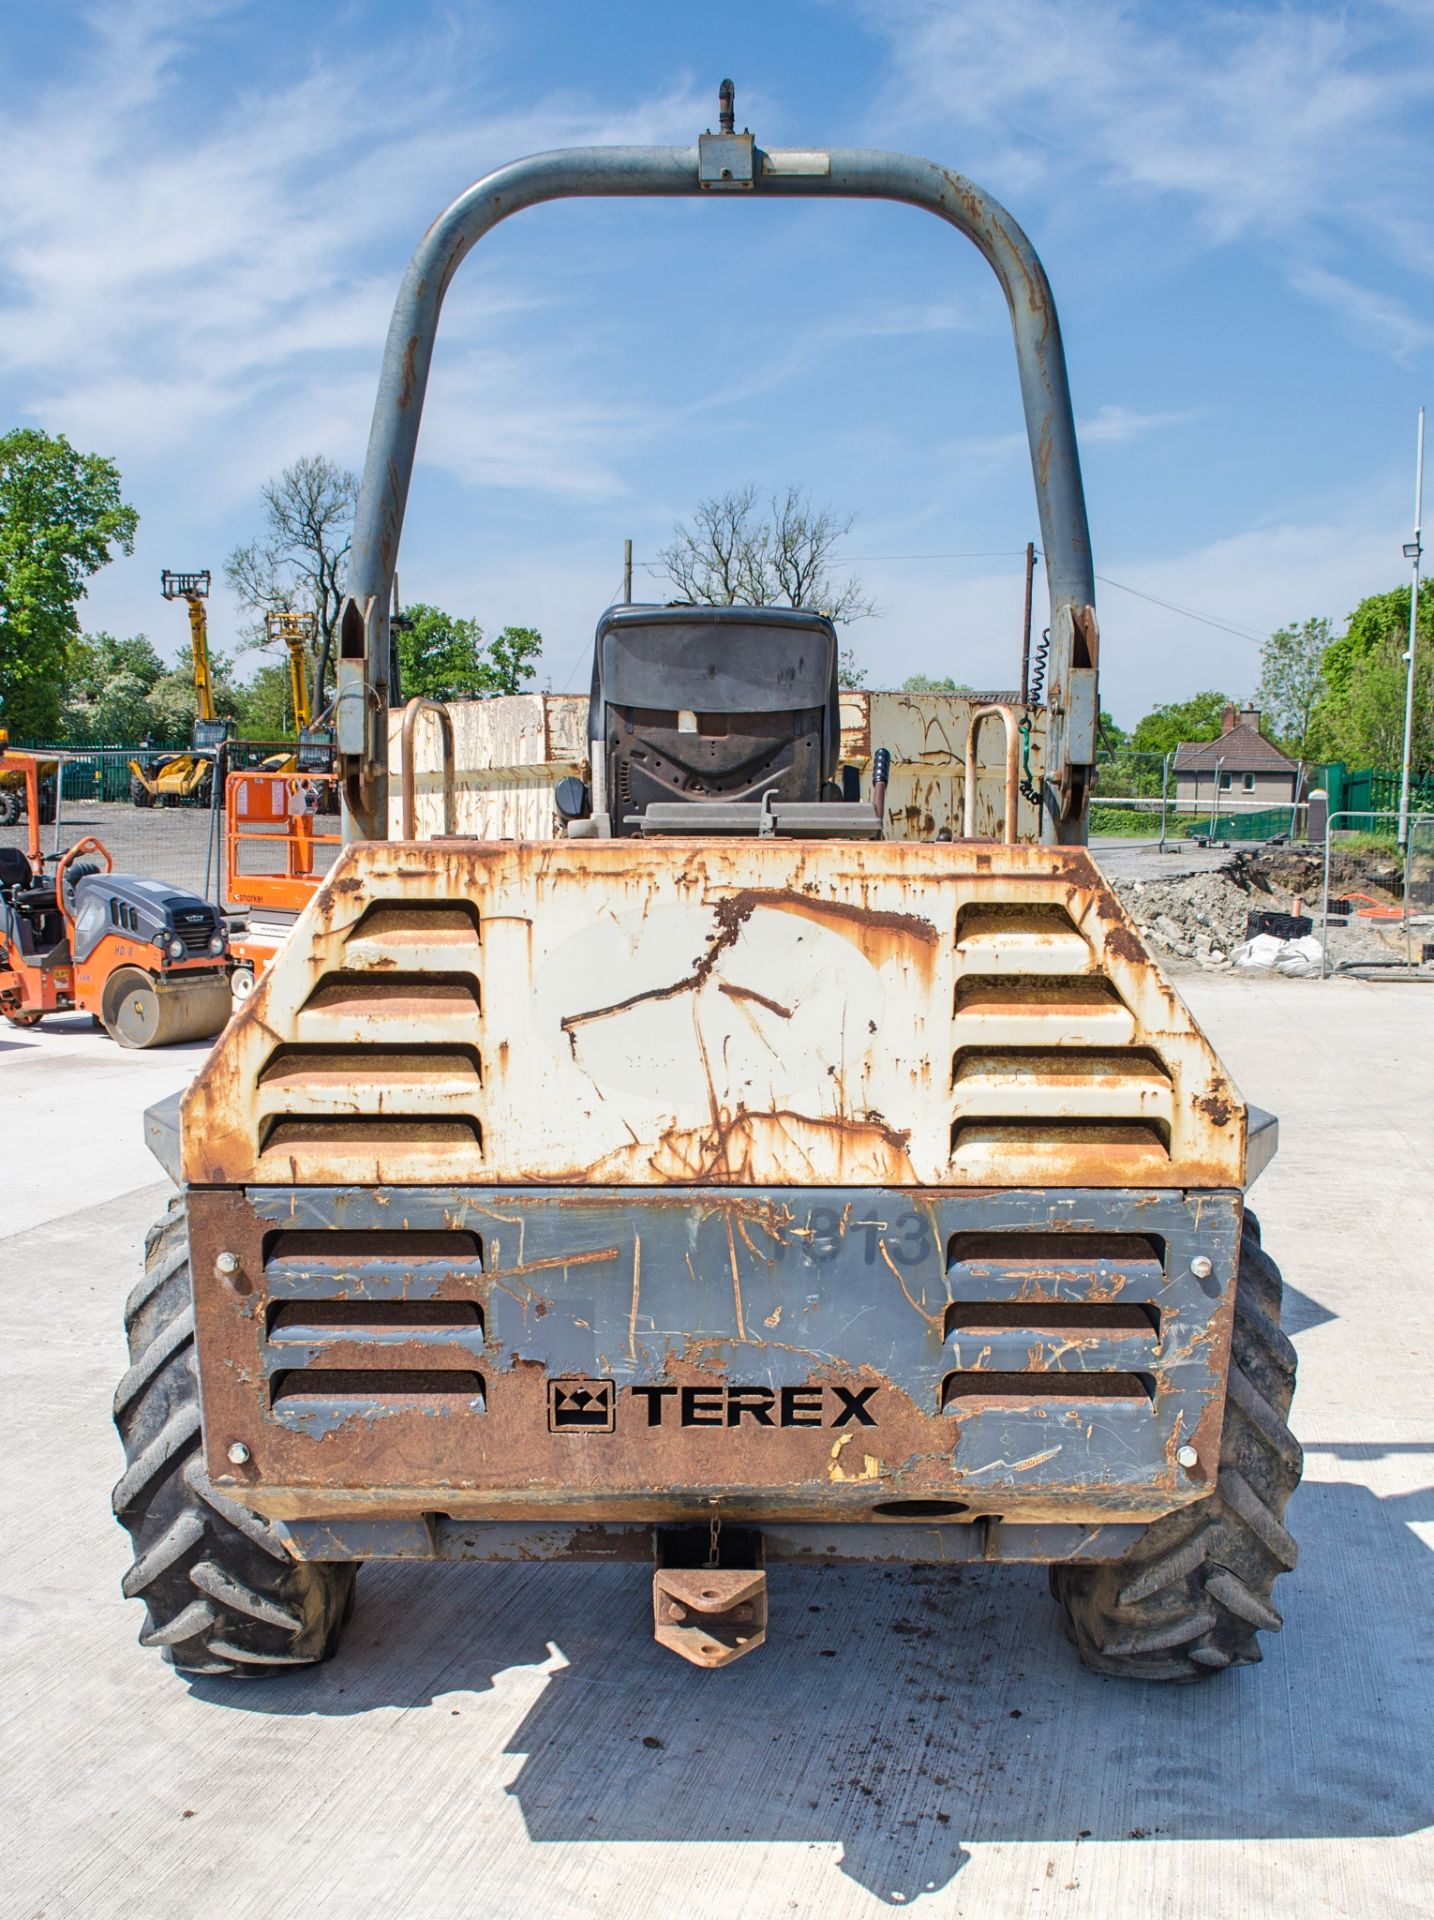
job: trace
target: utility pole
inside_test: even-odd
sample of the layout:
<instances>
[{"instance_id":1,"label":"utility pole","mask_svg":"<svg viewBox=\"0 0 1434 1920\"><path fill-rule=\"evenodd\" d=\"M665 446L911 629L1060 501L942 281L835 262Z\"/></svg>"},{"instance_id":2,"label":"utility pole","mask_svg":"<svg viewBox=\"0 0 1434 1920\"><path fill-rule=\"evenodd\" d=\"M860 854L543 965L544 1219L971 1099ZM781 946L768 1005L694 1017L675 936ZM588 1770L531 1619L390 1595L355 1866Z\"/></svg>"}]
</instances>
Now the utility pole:
<instances>
[{"instance_id":1,"label":"utility pole","mask_svg":"<svg viewBox=\"0 0 1434 1920\"><path fill-rule=\"evenodd\" d=\"M1035 562L1035 544L1028 542L1026 550L1022 661L1020 686L1022 706L1026 705L1028 698L1030 644L1031 634L1033 579Z\"/></svg>"},{"instance_id":2,"label":"utility pole","mask_svg":"<svg viewBox=\"0 0 1434 1920\"><path fill-rule=\"evenodd\" d=\"M1417 625L1422 545L1422 489L1423 481L1425 409L1421 405L1418 416L1415 501L1413 540L1403 546L1403 555L1412 562L1411 602L1407 662L1401 789L1398 828L1398 843L1402 852L1407 847L1408 837L1415 684Z\"/></svg>"},{"instance_id":3,"label":"utility pole","mask_svg":"<svg viewBox=\"0 0 1434 1920\"><path fill-rule=\"evenodd\" d=\"M624 541L624 577L623 598L624 604L631 605L633 600L632 583L633 561L633 541L629 538Z\"/></svg>"}]
</instances>

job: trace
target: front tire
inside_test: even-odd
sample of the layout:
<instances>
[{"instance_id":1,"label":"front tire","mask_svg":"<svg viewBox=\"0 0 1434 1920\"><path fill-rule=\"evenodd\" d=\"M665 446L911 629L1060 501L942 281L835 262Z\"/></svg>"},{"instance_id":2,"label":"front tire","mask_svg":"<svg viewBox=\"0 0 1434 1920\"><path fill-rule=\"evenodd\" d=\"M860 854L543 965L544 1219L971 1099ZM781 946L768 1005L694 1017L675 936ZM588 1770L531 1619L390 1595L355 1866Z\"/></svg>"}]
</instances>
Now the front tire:
<instances>
[{"instance_id":1,"label":"front tire","mask_svg":"<svg viewBox=\"0 0 1434 1920\"><path fill-rule=\"evenodd\" d=\"M1244 1219L1218 1480L1210 1497L1154 1522L1120 1561L1104 1565L1069 1565L1052 1569L1051 1585L1083 1664L1095 1671L1135 1679L1191 1681L1261 1659L1259 1633L1278 1630L1283 1622L1270 1597L1275 1580L1296 1563L1297 1545L1282 1523L1286 1505L1301 1477L1302 1452L1287 1423L1297 1370L1294 1349L1280 1328L1281 1275L1260 1244L1258 1221L1247 1211Z\"/></svg>"},{"instance_id":2,"label":"front tire","mask_svg":"<svg viewBox=\"0 0 1434 1920\"><path fill-rule=\"evenodd\" d=\"M125 1316L131 1363L115 1395L115 1416L128 1465L112 1496L115 1515L131 1536L136 1557L121 1585L127 1597L144 1599L148 1615L140 1637L183 1673L257 1678L331 1658L352 1605L355 1571L353 1565L295 1562L270 1524L211 1483L203 1461L186 1214L183 1198L177 1196L147 1239L145 1275L130 1297Z\"/></svg>"}]
</instances>

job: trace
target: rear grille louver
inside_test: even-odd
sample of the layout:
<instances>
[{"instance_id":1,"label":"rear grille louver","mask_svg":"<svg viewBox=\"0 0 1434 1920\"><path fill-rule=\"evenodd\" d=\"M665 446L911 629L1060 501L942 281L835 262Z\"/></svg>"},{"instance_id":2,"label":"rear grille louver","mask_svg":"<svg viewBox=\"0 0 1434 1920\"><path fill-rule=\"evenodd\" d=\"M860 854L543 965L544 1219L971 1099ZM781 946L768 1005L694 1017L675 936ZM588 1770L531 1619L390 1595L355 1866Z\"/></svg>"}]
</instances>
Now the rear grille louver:
<instances>
[{"instance_id":1,"label":"rear grille louver","mask_svg":"<svg viewBox=\"0 0 1434 1920\"><path fill-rule=\"evenodd\" d=\"M452 1178L478 1176L483 1164L480 929L477 913L467 902L379 902L371 903L345 937L340 965L319 978L296 1015L292 1041L271 1051L259 1074L256 1119L261 1172L302 1179L340 1172L358 1180L419 1177L438 1155Z\"/></svg>"},{"instance_id":2,"label":"rear grille louver","mask_svg":"<svg viewBox=\"0 0 1434 1920\"><path fill-rule=\"evenodd\" d=\"M1154 1404L1165 1361L1160 1295L1165 1284L1163 1248L1141 1235L1009 1233L955 1236L948 1250L948 1281L952 1298L945 1315L945 1347L949 1369L942 1382L942 1407L969 1411L972 1401L1045 1401L1073 1407L1085 1402L1130 1401L1146 1410Z\"/></svg>"},{"instance_id":3,"label":"rear grille louver","mask_svg":"<svg viewBox=\"0 0 1434 1920\"><path fill-rule=\"evenodd\" d=\"M1093 946L1063 907L1046 903L970 905L959 915L956 940L958 972L953 1019L951 1160L968 1177L998 1180L1090 1177L1097 1164L1134 1184L1156 1177L1170 1165L1177 1096L1171 1069L1151 1047L1138 1045L1137 1018L1097 960Z\"/></svg>"},{"instance_id":4,"label":"rear grille louver","mask_svg":"<svg viewBox=\"0 0 1434 1920\"><path fill-rule=\"evenodd\" d=\"M264 1270L269 1299L262 1350L271 1407L280 1421L320 1429L354 1415L485 1411L486 1395L481 1363L485 1342L485 1321L479 1295L483 1265L481 1241L471 1232L326 1232L278 1232L266 1248Z\"/></svg>"}]
</instances>

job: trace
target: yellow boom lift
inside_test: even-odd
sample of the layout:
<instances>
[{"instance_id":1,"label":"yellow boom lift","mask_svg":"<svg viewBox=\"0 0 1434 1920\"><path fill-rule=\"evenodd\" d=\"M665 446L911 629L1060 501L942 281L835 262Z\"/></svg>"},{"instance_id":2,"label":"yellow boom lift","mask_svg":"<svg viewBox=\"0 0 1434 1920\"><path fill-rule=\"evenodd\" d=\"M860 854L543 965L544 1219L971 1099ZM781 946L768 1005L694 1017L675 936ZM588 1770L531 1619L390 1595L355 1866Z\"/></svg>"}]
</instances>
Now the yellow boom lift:
<instances>
[{"instance_id":1,"label":"yellow boom lift","mask_svg":"<svg viewBox=\"0 0 1434 1920\"><path fill-rule=\"evenodd\" d=\"M287 609L265 613L266 642L282 642L287 649L292 707L299 741L295 750L272 756L261 763L264 771L311 774L332 772L333 758L332 736L327 728L313 726L313 704L308 681L308 654L318 631L315 614Z\"/></svg>"},{"instance_id":2,"label":"yellow boom lift","mask_svg":"<svg viewBox=\"0 0 1434 1920\"><path fill-rule=\"evenodd\" d=\"M206 600L210 592L211 572L181 573L162 571L162 596L168 600L182 599L187 603L197 712L189 752L152 754L144 761L130 760L131 801L140 808L192 798L205 802L212 791L215 768L235 730L233 718L216 718L207 637Z\"/></svg>"}]
</instances>

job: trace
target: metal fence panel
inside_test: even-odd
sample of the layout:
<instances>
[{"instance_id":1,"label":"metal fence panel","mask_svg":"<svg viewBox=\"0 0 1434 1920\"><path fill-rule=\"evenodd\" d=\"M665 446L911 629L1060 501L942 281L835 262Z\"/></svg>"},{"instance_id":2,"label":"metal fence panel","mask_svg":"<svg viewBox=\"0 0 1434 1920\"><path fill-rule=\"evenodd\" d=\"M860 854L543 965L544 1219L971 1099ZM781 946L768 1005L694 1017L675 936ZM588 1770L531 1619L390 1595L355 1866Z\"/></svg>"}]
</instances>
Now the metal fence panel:
<instances>
[{"instance_id":1,"label":"metal fence panel","mask_svg":"<svg viewBox=\"0 0 1434 1920\"><path fill-rule=\"evenodd\" d=\"M223 864L218 782L209 782L213 801L138 808L130 804L127 787L123 798L102 797L105 783L92 778L87 781L64 778L54 821L41 825L41 843L47 857L71 847L88 835L100 840L110 854L115 871L168 882L178 888L217 901ZM16 825L0 827L0 845L28 848L28 823L23 816ZM64 775L70 776L73 763L62 762Z\"/></svg>"},{"instance_id":2,"label":"metal fence panel","mask_svg":"<svg viewBox=\"0 0 1434 1920\"><path fill-rule=\"evenodd\" d=\"M1371 976L1434 975L1434 959L1425 960L1426 947L1434 956L1434 813L1411 816L1408 844L1402 852L1396 838L1397 812L1391 810L1359 811L1347 809L1331 814L1324 846L1324 880L1314 928L1323 945L1322 975L1355 972Z\"/></svg>"}]
</instances>

